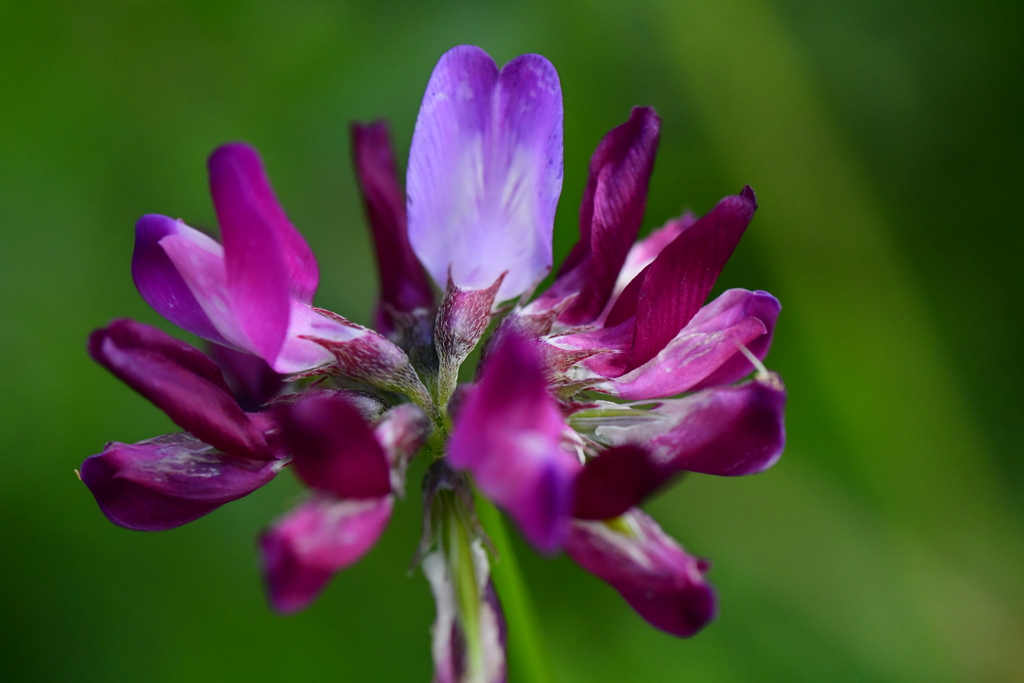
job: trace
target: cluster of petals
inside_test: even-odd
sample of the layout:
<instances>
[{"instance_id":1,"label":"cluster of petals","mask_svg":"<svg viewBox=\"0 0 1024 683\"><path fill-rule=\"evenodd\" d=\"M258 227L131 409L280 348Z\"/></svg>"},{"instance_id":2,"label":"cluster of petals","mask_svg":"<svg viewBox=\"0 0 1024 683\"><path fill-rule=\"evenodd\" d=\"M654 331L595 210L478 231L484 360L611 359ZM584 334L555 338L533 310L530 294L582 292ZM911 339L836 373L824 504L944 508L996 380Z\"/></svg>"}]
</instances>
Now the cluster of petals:
<instances>
[{"instance_id":1,"label":"cluster of petals","mask_svg":"<svg viewBox=\"0 0 1024 683\"><path fill-rule=\"evenodd\" d=\"M446 52L433 71L417 118L403 191L385 123L352 126L354 164L379 263L380 295L370 329L312 305L320 274L313 253L277 202L257 152L242 143L222 146L209 159L210 185L222 242L172 218L148 214L137 223L132 272L139 293L165 319L210 342L210 356L150 326L121 318L91 335L91 357L161 409L184 431L134 444L111 443L82 464L80 475L111 522L135 530L165 530L187 523L258 489L289 465L309 491L304 500L260 534L258 544L270 603L285 614L307 607L335 573L364 556L384 531L397 498L404 496L407 464L420 452L432 460L424 480L424 539L417 555L438 603L433 638L436 682L506 681L504 616L489 573L488 541L474 514L474 491L498 505L541 553L566 552L580 567L610 584L649 624L679 637L691 636L716 616L715 594L705 578L709 563L688 553L638 506L685 471L730 477L761 472L777 462L784 445L784 387L764 366L780 306L768 292L729 289L708 303L714 283L758 208L750 187L724 199L702 217L686 213L638 241L661 125L654 109L638 107L602 140L593 154L579 216L580 238L545 292L533 294L552 268L552 232L562 181L562 97L556 69L540 55L522 55L501 68L481 49L463 45ZM480 345L482 361L473 382L458 384L460 365Z\"/></svg>"}]
</instances>

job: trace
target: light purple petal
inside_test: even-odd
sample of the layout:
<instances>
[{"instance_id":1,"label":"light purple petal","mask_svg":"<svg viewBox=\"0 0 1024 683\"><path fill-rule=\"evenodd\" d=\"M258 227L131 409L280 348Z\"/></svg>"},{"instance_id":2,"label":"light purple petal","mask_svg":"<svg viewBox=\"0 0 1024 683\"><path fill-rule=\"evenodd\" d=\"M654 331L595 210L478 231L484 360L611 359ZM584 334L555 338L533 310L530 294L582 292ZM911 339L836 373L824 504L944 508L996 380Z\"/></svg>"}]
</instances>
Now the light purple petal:
<instances>
[{"instance_id":1,"label":"light purple petal","mask_svg":"<svg viewBox=\"0 0 1024 683\"><path fill-rule=\"evenodd\" d=\"M667 473L689 471L722 476L737 476L758 473L774 465L782 454L785 443L784 413L786 394L778 375L771 375L739 385L709 389L680 399L664 401L651 411L648 419L618 426L612 421L596 428L595 435L599 439L620 448L628 444L642 445L656 466Z\"/></svg>"},{"instance_id":2,"label":"light purple petal","mask_svg":"<svg viewBox=\"0 0 1024 683\"><path fill-rule=\"evenodd\" d=\"M311 304L318 285L319 273L315 256L305 240L289 220L274 194L259 154L255 149L243 143L232 143L219 148L210 156L209 165L211 190L223 232L225 216L238 224L230 229L253 230L262 234L265 225L273 232L285 266L292 298L303 303Z\"/></svg>"},{"instance_id":3,"label":"light purple petal","mask_svg":"<svg viewBox=\"0 0 1024 683\"><path fill-rule=\"evenodd\" d=\"M510 514L530 541L541 551L551 552L558 548L566 532L571 508L572 480L580 466L577 459L561 448L561 438L565 425L557 405L548 392L544 371L536 351L531 344L510 333L489 356L480 382L461 407L449 445L448 461L453 467L470 471L481 491Z\"/></svg>"},{"instance_id":4,"label":"light purple petal","mask_svg":"<svg viewBox=\"0 0 1024 683\"><path fill-rule=\"evenodd\" d=\"M630 247L636 239L645 209L649 182L659 141L660 120L654 110L648 107L634 107L628 121L608 132L591 158L588 180L580 210L580 240L566 259L552 288L538 300L538 304L553 303L572 293L576 295L559 317L559 322L568 325L586 324L595 320L604 308L611 294Z\"/></svg>"},{"instance_id":5,"label":"light purple petal","mask_svg":"<svg viewBox=\"0 0 1024 683\"><path fill-rule=\"evenodd\" d=\"M89 352L94 359L165 412L177 424L201 440L233 455L258 459L272 458L261 428L244 413L230 393L216 366L208 359L200 361L200 352L154 328L127 320L118 320L107 328L94 331L89 337Z\"/></svg>"},{"instance_id":6,"label":"light purple petal","mask_svg":"<svg viewBox=\"0 0 1024 683\"><path fill-rule=\"evenodd\" d=\"M406 218L405 195L399 183L388 128L385 121L380 120L367 125L351 124L352 152L356 175L375 246L379 270L381 290L377 316L384 326L380 331L386 334L394 327L390 312L408 313L420 308L433 308L434 295L426 275L409 242Z\"/></svg>"},{"instance_id":7,"label":"light purple petal","mask_svg":"<svg viewBox=\"0 0 1024 683\"><path fill-rule=\"evenodd\" d=\"M92 493L104 514L115 524L132 530L155 531L171 529L196 519L231 501L245 496L272 480L284 464L280 461L251 460L219 453L210 446L187 434L172 434L133 444L109 443L102 453L86 459L82 464L80 476Z\"/></svg>"},{"instance_id":8,"label":"light purple petal","mask_svg":"<svg viewBox=\"0 0 1024 683\"><path fill-rule=\"evenodd\" d=\"M334 574L361 559L375 544L383 532L391 516L393 501L390 495L375 499L353 500L339 500L321 494L306 501L290 512L263 533L259 540L264 578L269 601L277 612L287 614L304 609L316 598Z\"/></svg>"},{"instance_id":9,"label":"light purple petal","mask_svg":"<svg viewBox=\"0 0 1024 683\"><path fill-rule=\"evenodd\" d=\"M558 77L552 64L539 55L523 55L508 63L500 72L490 57L481 48L460 45L444 54L433 71L418 116L411 147L407 178L409 237L414 250L438 286L444 288L450 275L460 289L486 288L507 272L497 299L507 301L536 284L551 267L553 218L562 183L562 100Z\"/></svg>"},{"instance_id":10,"label":"light purple petal","mask_svg":"<svg viewBox=\"0 0 1024 683\"><path fill-rule=\"evenodd\" d=\"M636 336L628 365L629 369L639 367L654 357L687 325L703 304L721 271L746 229L757 207L753 191L747 186L740 195L725 198L710 212L684 231L664 249L645 271L636 304Z\"/></svg>"},{"instance_id":11,"label":"light purple petal","mask_svg":"<svg viewBox=\"0 0 1024 683\"><path fill-rule=\"evenodd\" d=\"M693 636L716 616L716 602L714 592L703 576L709 565L703 560L689 555L672 539L664 533L654 520L635 507L612 525L597 521L575 521L565 547L568 554L584 569L605 581L619 592L641 617L660 630L679 637Z\"/></svg>"},{"instance_id":12,"label":"light purple petal","mask_svg":"<svg viewBox=\"0 0 1024 683\"><path fill-rule=\"evenodd\" d=\"M768 292L733 289L725 292L714 302L705 307L710 312L720 309L732 310L728 315L757 318L763 322L767 332L746 344L747 349L761 361L766 357L772 344L776 322L781 309L779 301ZM737 353L711 374L691 389L695 390L734 383L749 374L755 369L745 355ZM694 320L705 318L699 313Z\"/></svg>"},{"instance_id":13,"label":"light purple petal","mask_svg":"<svg viewBox=\"0 0 1024 683\"><path fill-rule=\"evenodd\" d=\"M260 186L266 182L258 158L252 150L242 145L228 145L215 151L209 160L210 187L218 217L224 249L225 279L232 314L257 354L272 364L280 351L288 328L292 294L287 244L279 235L278 217L270 208ZM270 199L276 208L276 201L270 193Z\"/></svg>"},{"instance_id":14,"label":"light purple petal","mask_svg":"<svg viewBox=\"0 0 1024 683\"><path fill-rule=\"evenodd\" d=\"M309 486L343 499L379 498L391 492L389 462L384 449L358 410L345 398L330 394L316 394L282 407L277 412L283 438L292 454L294 468L301 479Z\"/></svg>"},{"instance_id":15,"label":"light purple petal","mask_svg":"<svg viewBox=\"0 0 1024 683\"><path fill-rule=\"evenodd\" d=\"M292 301L288 330L280 352L275 360L270 363L274 370L283 374L293 374L303 372L330 363L334 360L334 355L313 339L326 340L339 343L353 341L366 335L369 331L359 326L326 317L316 309L296 301Z\"/></svg>"},{"instance_id":16,"label":"light purple petal","mask_svg":"<svg viewBox=\"0 0 1024 683\"><path fill-rule=\"evenodd\" d=\"M136 224L136 236L132 262L132 274L134 282L143 299L165 318L176 325L203 338L222 343L225 341L160 243L163 238L186 231L198 232L179 221L160 215L150 214L142 217Z\"/></svg>"}]
</instances>

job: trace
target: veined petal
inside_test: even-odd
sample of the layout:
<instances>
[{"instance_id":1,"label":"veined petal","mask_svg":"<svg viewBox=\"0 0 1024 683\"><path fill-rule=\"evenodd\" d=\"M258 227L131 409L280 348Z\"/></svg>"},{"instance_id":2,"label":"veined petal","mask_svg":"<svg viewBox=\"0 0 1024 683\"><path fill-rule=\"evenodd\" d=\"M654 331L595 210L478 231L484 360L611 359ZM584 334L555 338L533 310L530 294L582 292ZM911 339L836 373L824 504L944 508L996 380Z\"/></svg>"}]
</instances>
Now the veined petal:
<instances>
[{"instance_id":1,"label":"veined petal","mask_svg":"<svg viewBox=\"0 0 1024 683\"><path fill-rule=\"evenodd\" d=\"M136 238L132 261L132 274L134 282L143 299L165 318L176 325L203 338L220 343L227 342L211 320L173 261L160 243L167 236L196 231L183 223L165 216L150 214L142 217L136 224Z\"/></svg>"},{"instance_id":2,"label":"veined petal","mask_svg":"<svg viewBox=\"0 0 1024 683\"><path fill-rule=\"evenodd\" d=\"M292 294L288 259L289 247L279 235L278 219L286 221L266 183L259 160L254 151L243 145L227 145L216 150L209 159L210 188L218 218L224 248L225 280L232 314L258 355L271 362L278 357L288 328ZM304 289L309 283L304 283L298 293L312 300L312 292Z\"/></svg>"},{"instance_id":3,"label":"veined petal","mask_svg":"<svg viewBox=\"0 0 1024 683\"><path fill-rule=\"evenodd\" d=\"M289 220L274 193L259 155L255 149L243 143L233 143L218 148L209 159L210 185L222 230L225 230L225 219L232 223L230 230L257 231L261 234L264 226L270 227L284 261L291 298L306 304L311 304L318 285L319 273L315 256L304 238ZM225 245L229 241L225 235Z\"/></svg>"},{"instance_id":4,"label":"veined petal","mask_svg":"<svg viewBox=\"0 0 1024 683\"><path fill-rule=\"evenodd\" d=\"M461 289L485 289L506 272L497 300L512 299L537 283L551 267L553 219L562 183L562 101L558 75L550 62L538 55L523 55L508 63L501 71L484 51L474 46L459 46L443 54L432 74L418 116L411 147L407 178L409 236L413 249L439 287L446 286L449 276Z\"/></svg>"},{"instance_id":5,"label":"veined petal","mask_svg":"<svg viewBox=\"0 0 1024 683\"><path fill-rule=\"evenodd\" d=\"M271 606L279 613L288 614L304 609L317 597L335 573L361 559L375 544L383 532L391 516L393 501L390 495L374 499L354 500L339 500L326 495L317 495L303 503L276 522L260 536L259 541L265 584Z\"/></svg>"},{"instance_id":6,"label":"veined petal","mask_svg":"<svg viewBox=\"0 0 1024 683\"><path fill-rule=\"evenodd\" d=\"M767 353L768 344L760 343L761 338L769 336L779 310L778 302L768 293L735 289L728 291L700 310L666 347L647 363L615 378L595 383L593 389L631 400L641 400L671 396L701 385L721 368L727 367L722 376L737 379L750 371L751 366L739 350L739 345L753 346L763 354ZM599 365L600 356L583 362L588 372L596 376L608 377L609 364ZM738 355L743 361L731 362Z\"/></svg>"},{"instance_id":7,"label":"veined petal","mask_svg":"<svg viewBox=\"0 0 1024 683\"><path fill-rule=\"evenodd\" d=\"M549 393L542 365L535 349L515 334L507 334L490 355L480 381L461 407L449 445L448 460L452 467L470 471L481 491L510 514L530 541L541 551L552 552L560 546L566 532L572 503L572 481L580 466L578 460L561 448L562 433L566 427L556 403Z\"/></svg>"},{"instance_id":8,"label":"veined petal","mask_svg":"<svg viewBox=\"0 0 1024 683\"><path fill-rule=\"evenodd\" d=\"M129 445L115 442L107 445L102 453L86 459L81 466L80 477L91 491L104 514L117 525L134 530L156 531L174 528L201 517L228 502L241 498L267 483L280 471L284 462L246 459L217 452L213 447L187 434L172 434Z\"/></svg>"},{"instance_id":9,"label":"veined petal","mask_svg":"<svg viewBox=\"0 0 1024 683\"><path fill-rule=\"evenodd\" d=\"M377 331L387 334L394 325L390 312L409 313L419 308L431 308L434 304L433 292L424 271L409 242L406 215L405 196L399 183L388 127L385 121L379 120L367 125L352 123L351 128L352 151L356 177L360 188L376 251L381 286L378 318L385 326Z\"/></svg>"},{"instance_id":10,"label":"veined petal","mask_svg":"<svg viewBox=\"0 0 1024 683\"><path fill-rule=\"evenodd\" d=\"M277 412L283 437L292 454L294 467L300 478L311 487L343 499L379 498L391 492L389 461L384 449L358 410L345 398L330 393L312 396L284 406Z\"/></svg>"},{"instance_id":11,"label":"veined petal","mask_svg":"<svg viewBox=\"0 0 1024 683\"><path fill-rule=\"evenodd\" d=\"M741 238L756 209L754 192L747 186L741 194L725 198L710 212L684 231L666 247L642 274L643 280L636 299L636 332L628 368L637 368L656 356L690 321L700 309L711 290L719 274ZM625 295L617 305L624 303Z\"/></svg>"},{"instance_id":12,"label":"veined petal","mask_svg":"<svg viewBox=\"0 0 1024 683\"><path fill-rule=\"evenodd\" d=\"M218 369L209 359L202 361L200 352L154 328L128 320L117 320L107 328L94 331L89 339L89 352L94 359L165 412L178 425L200 439L227 453L257 459L273 458L261 429L244 413L230 393Z\"/></svg>"},{"instance_id":13,"label":"veined petal","mask_svg":"<svg viewBox=\"0 0 1024 683\"><path fill-rule=\"evenodd\" d=\"M657 469L664 471L666 478L671 474L682 470L724 476L736 476L758 473L774 465L781 455L785 444L784 412L786 393L778 376L774 374L739 385L713 388L683 398L664 401L651 411L649 418L618 426L613 420L596 428L595 437L614 446L641 445Z\"/></svg>"},{"instance_id":14,"label":"veined petal","mask_svg":"<svg viewBox=\"0 0 1024 683\"><path fill-rule=\"evenodd\" d=\"M557 319L565 325L578 325L593 322L605 307L630 248L637 236L645 209L649 182L659 141L660 119L651 107L634 107L628 121L614 129L605 136L591 158L588 180L580 210L580 240L566 259L553 286L538 302L542 307L546 302L553 304L571 294L577 295Z\"/></svg>"},{"instance_id":15,"label":"veined petal","mask_svg":"<svg viewBox=\"0 0 1024 683\"><path fill-rule=\"evenodd\" d=\"M565 547L567 552L582 568L607 582L651 625L671 635L686 637L694 635L716 616L716 602L714 592L703 576L708 568L707 562L689 555L672 539L664 533L654 520L635 507L612 523L597 521L575 521Z\"/></svg>"}]
</instances>

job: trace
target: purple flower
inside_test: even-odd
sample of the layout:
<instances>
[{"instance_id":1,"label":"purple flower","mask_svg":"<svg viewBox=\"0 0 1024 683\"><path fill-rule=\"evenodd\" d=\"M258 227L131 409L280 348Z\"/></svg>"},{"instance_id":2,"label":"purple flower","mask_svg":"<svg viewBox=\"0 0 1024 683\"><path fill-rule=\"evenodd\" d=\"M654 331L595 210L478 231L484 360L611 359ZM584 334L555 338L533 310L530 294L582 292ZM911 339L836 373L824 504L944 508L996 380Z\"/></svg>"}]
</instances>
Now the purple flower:
<instances>
[{"instance_id":1,"label":"purple flower","mask_svg":"<svg viewBox=\"0 0 1024 683\"><path fill-rule=\"evenodd\" d=\"M260 487L289 465L309 492L297 506L262 532L258 543L269 601L279 613L305 608L336 574L372 549L405 491L406 465L420 451L431 461L424 479L424 535L417 556L437 602L433 649L436 682L506 681L506 621L490 574L489 541L475 514L475 494L485 496L506 512L528 541L546 555L564 549L582 568L610 584L649 624L679 637L692 636L717 614L706 562L687 553L637 506L686 471L725 477L752 474L773 466L783 451L785 392L779 377L763 368L779 310L778 300L764 292L732 288L708 303L706 298L757 209L752 189L727 197L702 218L686 213L637 242L660 133L660 120L652 108L637 108L596 147L580 211L580 239L545 292L529 299L552 265L551 231L562 179L562 99L553 65L538 55L522 55L500 69L481 49L464 45L446 52L431 75L416 124L403 194L386 124L352 125L352 155L379 263L380 289L373 330L312 305L319 274L313 254L277 203L256 151L240 143L221 147L209 160L211 187L223 243L168 217L144 216L137 225L132 274L143 297L169 321L212 342L212 358L154 328L120 319L90 337L92 357L164 411L184 432L129 445L112 443L82 464L81 477L114 523L140 531L176 528ZM490 329L498 330L483 346L476 381L459 385L460 368ZM430 280L444 293L436 300Z\"/></svg>"}]
</instances>

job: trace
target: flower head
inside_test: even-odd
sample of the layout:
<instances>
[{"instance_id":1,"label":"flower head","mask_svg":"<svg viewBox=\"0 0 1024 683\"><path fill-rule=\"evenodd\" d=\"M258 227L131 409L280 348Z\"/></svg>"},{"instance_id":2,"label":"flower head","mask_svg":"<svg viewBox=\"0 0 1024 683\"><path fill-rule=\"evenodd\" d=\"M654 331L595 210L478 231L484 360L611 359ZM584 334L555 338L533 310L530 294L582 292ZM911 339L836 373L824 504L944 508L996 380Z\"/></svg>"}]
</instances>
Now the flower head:
<instances>
[{"instance_id":1,"label":"flower head","mask_svg":"<svg viewBox=\"0 0 1024 683\"><path fill-rule=\"evenodd\" d=\"M529 299L552 265L552 228L562 180L562 99L555 67L538 55L522 55L500 69L481 49L464 45L445 53L432 74L416 121L404 196L385 123L352 126L353 156L380 268L380 296L372 330L312 305L320 271L309 247L278 205L256 151L242 143L221 147L209 159L210 182L222 243L170 217L147 215L138 222L132 272L141 295L168 320L212 343L210 356L147 325L119 319L89 337L92 357L168 414L183 431L130 445L113 443L83 463L80 475L112 522L135 530L164 530L189 522L264 485L289 465L308 490L307 497L258 537L269 601L282 614L307 607L336 573L364 556L380 537L404 491L407 462L421 452L432 460L424 480L424 534L417 556L438 603L433 638L436 682L506 681L506 625L490 571L489 540L475 513L474 493L485 496L508 514L528 541L546 555L564 549L583 569L604 580L654 627L683 638L699 631L717 612L706 561L690 555L637 506L686 471L729 477L760 472L774 464L783 450L785 393L780 379L763 367L780 305L766 292L731 289L706 304L712 286L758 208L752 189L727 197L702 218L686 213L637 242L661 127L653 109L637 108L596 147L580 212L580 238L547 290ZM476 381L459 384L460 367L483 341ZM438 301L428 279L443 291Z\"/></svg>"}]
</instances>

